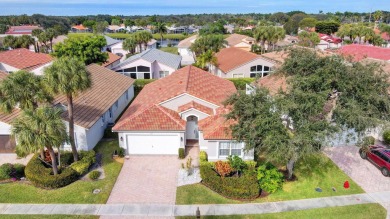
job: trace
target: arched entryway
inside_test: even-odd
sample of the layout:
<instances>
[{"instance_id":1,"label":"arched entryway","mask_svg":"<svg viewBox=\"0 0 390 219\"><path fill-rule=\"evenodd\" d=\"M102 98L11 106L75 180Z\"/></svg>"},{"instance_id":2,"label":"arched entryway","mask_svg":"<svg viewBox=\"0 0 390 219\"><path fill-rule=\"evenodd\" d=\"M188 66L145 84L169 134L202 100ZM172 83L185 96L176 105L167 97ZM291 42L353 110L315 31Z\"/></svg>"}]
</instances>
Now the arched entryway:
<instances>
[{"instance_id":1,"label":"arched entryway","mask_svg":"<svg viewBox=\"0 0 390 219\"><path fill-rule=\"evenodd\" d=\"M189 140L198 140L199 136L198 129L198 117L191 115L186 118L186 139Z\"/></svg>"}]
</instances>

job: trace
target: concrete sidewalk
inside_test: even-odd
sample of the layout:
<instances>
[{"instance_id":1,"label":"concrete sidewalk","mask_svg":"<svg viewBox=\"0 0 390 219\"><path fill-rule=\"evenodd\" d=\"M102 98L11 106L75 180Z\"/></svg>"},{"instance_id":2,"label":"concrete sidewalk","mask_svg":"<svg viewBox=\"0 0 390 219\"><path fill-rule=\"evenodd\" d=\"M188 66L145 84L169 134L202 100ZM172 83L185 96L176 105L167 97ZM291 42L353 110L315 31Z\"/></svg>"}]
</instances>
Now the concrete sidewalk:
<instances>
[{"instance_id":1,"label":"concrete sidewalk","mask_svg":"<svg viewBox=\"0 0 390 219\"><path fill-rule=\"evenodd\" d=\"M129 217L127 216L150 217L163 217L186 216L194 216L198 207L199 207L201 215L227 215L250 214L258 214L273 213L300 210L361 204L374 203L390 203L390 191L388 192L368 193L353 195L309 199L286 201L276 202L241 204L205 205L180 205L158 204L0 204L0 214L26 214L53 215L57 214L64 215L97 215L110 217L114 216Z\"/></svg>"}]
</instances>

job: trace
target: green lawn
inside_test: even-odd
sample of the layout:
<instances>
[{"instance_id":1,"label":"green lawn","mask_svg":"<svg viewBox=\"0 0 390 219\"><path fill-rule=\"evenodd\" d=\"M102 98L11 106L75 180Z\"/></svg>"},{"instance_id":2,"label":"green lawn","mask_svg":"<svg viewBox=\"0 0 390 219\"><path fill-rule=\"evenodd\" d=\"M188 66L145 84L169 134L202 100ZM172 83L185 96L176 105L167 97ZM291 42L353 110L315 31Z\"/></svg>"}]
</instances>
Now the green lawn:
<instances>
[{"instance_id":1,"label":"green lawn","mask_svg":"<svg viewBox=\"0 0 390 219\"><path fill-rule=\"evenodd\" d=\"M175 39L182 40L186 38L191 36L192 35L174 34L163 34L163 38L166 39ZM123 39L127 38L132 35L128 33L111 33L106 35L113 38ZM68 33L68 37L81 37L86 36L93 35L93 33ZM161 38L160 34L152 34L154 39L159 40L161 40Z\"/></svg>"},{"instance_id":2,"label":"green lawn","mask_svg":"<svg viewBox=\"0 0 390 219\"><path fill-rule=\"evenodd\" d=\"M200 218L207 219L227 219L231 218L238 219L297 219L295 218L304 219L327 219L331 218L344 219L351 219L349 218L358 219L368 219L366 218L375 219L386 219L386 211L381 205L377 204L360 204L362 205L357 205L338 207L334 207L315 209L296 211L285 212L279 213L266 214L254 215L240 215L218 216L204 216ZM188 219L196 217L175 217L181 219Z\"/></svg>"},{"instance_id":3,"label":"green lawn","mask_svg":"<svg viewBox=\"0 0 390 219\"><path fill-rule=\"evenodd\" d=\"M82 215L0 215L0 218L3 219L98 219L99 217L100 216Z\"/></svg>"},{"instance_id":4,"label":"green lawn","mask_svg":"<svg viewBox=\"0 0 390 219\"><path fill-rule=\"evenodd\" d=\"M178 55L178 48L176 47L160 47L159 50L163 50L162 51Z\"/></svg>"},{"instance_id":5,"label":"green lawn","mask_svg":"<svg viewBox=\"0 0 390 219\"><path fill-rule=\"evenodd\" d=\"M119 148L118 141L112 141L110 142L100 142L95 148L96 151L103 154L103 166L106 177L104 179L96 181L77 181L65 187L53 190L40 189L28 184L20 183L16 183L0 184L0 203L88 203L92 204L97 203L106 203L114 184L123 164L112 159L111 155L114 150ZM92 194L93 189L101 189L101 193L97 194Z\"/></svg>"},{"instance_id":6,"label":"green lawn","mask_svg":"<svg viewBox=\"0 0 390 219\"><path fill-rule=\"evenodd\" d=\"M298 178L298 180L290 182L285 182L283 186L283 190L278 191L266 197L257 199L251 202L268 202L288 200L302 199L323 197L332 196L347 195L351 194L364 193L364 191L341 170L328 158L324 155L316 156L296 164L295 174ZM178 187L176 197L176 204L216 204L243 203L240 201L232 200L223 197L201 184L195 184ZM347 179L350 184L350 189L344 189L343 184ZM322 192L316 192L314 188L319 187L324 191ZM332 187L336 188L336 192L332 191Z\"/></svg>"}]
</instances>

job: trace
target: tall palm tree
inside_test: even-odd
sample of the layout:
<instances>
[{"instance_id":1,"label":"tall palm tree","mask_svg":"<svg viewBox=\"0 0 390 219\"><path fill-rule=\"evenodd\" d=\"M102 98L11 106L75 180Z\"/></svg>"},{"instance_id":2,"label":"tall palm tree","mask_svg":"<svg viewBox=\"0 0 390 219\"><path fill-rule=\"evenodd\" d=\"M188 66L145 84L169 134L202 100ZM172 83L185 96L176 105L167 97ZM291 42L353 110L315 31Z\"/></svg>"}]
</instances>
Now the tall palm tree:
<instances>
[{"instance_id":1,"label":"tall palm tree","mask_svg":"<svg viewBox=\"0 0 390 219\"><path fill-rule=\"evenodd\" d=\"M47 90L43 89L43 82L41 77L29 72L21 70L13 73L9 75L0 83L0 110L4 112L9 113L18 105L19 108L23 110L35 110L38 106L39 103L46 103L50 102L53 98Z\"/></svg>"},{"instance_id":2,"label":"tall palm tree","mask_svg":"<svg viewBox=\"0 0 390 219\"><path fill-rule=\"evenodd\" d=\"M125 51L126 50L130 52L130 54L134 54L135 52L135 50L137 46L137 42L134 36L135 35L131 35L131 36L123 41L123 43L122 47Z\"/></svg>"},{"instance_id":3,"label":"tall palm tree","mask_svg":"<svg viewBox=\"0 0 390 219\"><path fill-rule=\"evenodd\" d=\"M261 52L262 54L265 49L265 42L267 38L267 27L265 26L258 26L254 31L254 38L256 43L260 43L261 48Z\"/></svg>"},{"instance_id":4,"label":"tall palm tree","mask_svg":"<svg viewBox=\"0 0 390 219\"><path fill-rule=\"evenodd\" d=\"M167 33L167 28L165 23L163 22L157 22L155 26L155 30L160 34L161 40L161 44L159 45L162 45L163 38L163 34L166 33Z\"/></svg>"},{"instance_id":5,"label":"tall palm tree","mask_svg":"<svg viewBox=\"0 0 390 219\"><path fill-rule=\"evenodd\" d=\"M22 115L15 119L12 123L12 127L11 134L16 138L18 143L17 147L21 150L31 153L46 147L50 155L52 163L53 174L58 175L57 159L53 148L58 147L67 140L66 127L61 118L62 111L58 108L46 107L40 107L35 110L27 110L22 113Z\"/></svg>"},{"instance_id":6,"label":"tall palm tree","mask_svg":"<svg viewBox=\"0 0 390 219\"><path fill-rule=\"evenodd\" d=\"M134 36L135 36L135 39L139 45L140 51L141 53L142 51L142 46L143 44L145 49L147 48L147 44L153 37L151 33L147 31L139 31L137 32L136 32Z\"/></svg>"},{"instance_id":7,"label":"tall palm tree","mask_svg":"<svg viewBox=\"0 0 390 219\"><path fill-rule=\"evenodd\" d=\"M217 58L215 57L215 53L211 50L209 50L199 56L196 61L196 65L201 68L205 70L209 70L208 66L211 64L215 66L219 63L217 63Z\"/></svg>"},{"instance_id":8,"label":"tall palm tree","mask_svg":"<svg viewBox=\"0 0 390 219\"><path fill-rule=\"evenodd\" d=\"M75 145L74 136L74 131L73 98L78 94L86 90L91 87L91 79L89 74L84 63L73 58L67 57L62 57L54 61L52 65L46 68L44 74L44 80L50 92L54 94L61 94L66 96L67 102L68 115L69 129L69 140L71 145L74 161L78 161L78 156L77 149Z\"/></svg>"}]
</instances>

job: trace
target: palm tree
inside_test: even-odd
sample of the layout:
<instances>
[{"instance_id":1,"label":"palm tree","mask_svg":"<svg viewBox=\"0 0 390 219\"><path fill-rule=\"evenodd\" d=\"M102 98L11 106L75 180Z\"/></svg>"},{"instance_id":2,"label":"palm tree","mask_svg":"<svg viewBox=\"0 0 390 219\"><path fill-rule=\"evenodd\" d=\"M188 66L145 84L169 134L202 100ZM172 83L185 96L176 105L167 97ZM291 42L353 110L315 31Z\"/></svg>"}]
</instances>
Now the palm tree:
<instances>
[{"instance_id":1,"label":"palm tree","mask_svg":"<svg viewBox=\"0 0 390 219\"><path fill-rule=\"evenodd\" d=\"M52 101L52 97L46 89L42 89L43 85L41 77L29 72L21 70L11 74L3 80L0 84L0 110L4 112L9 113L18 105L19 108L23 110L28 110L26 109L34 110L37 108L39 103L48 103Z\"/></svg>"},{"instance_id":2,"label":"palm tree","mask_svg":"<svg viewBox=\"0 0 390 219\"><path fill-rule=\"evenodd\" d=\"M53 148L58 147L65 142L67 138L66 131L66 127L61 118L62 111L58 108L46 107L40 107L35 110L27 110L22 113L22 115L15 119L12 123L12 134L17 140L18 144L17 146L20 150L31 153L46 147L50 155L52 163L53 174L58 175L57 159Z\"/></svg>"},{"instance_id":3,"label":"palm tree","mask_svg":"<svg viewBox=\"0 0 390 219\"><path fill-rule=\"evenodd\" d=\"M155 26L155 30L160 34L161 38L161 44L159 45L162 45L163 38L163 34L167 32L167 28L165 23L163 22L157 22Z\"/></svg>"},{"instance_id":4,"label":"palm tree","mask_svg":"<svg viewBox=\"0 0 390 219\"><path fill-rule=\"evenodd\" d=\"M258 26L254 31L254 38L256 43L260 43L261 47L261 52L262 54L265 49L264 46L265 46L265 42L267 38L267 35L266 26Z\"/></svg>"},{"instance_id":5,"label":"palm tree","mask_svg":"<svg viewBox=\"0 0 390 219\"><path fill-rule=\"evenodd\" d=\"M77 149L75 145L74 136L74 130L73 99L77 94L86 90L91 87L91 79L89 74L84 63L79 61L74 58L66 57L62 57L54 61L52 65L46 68L44 74L44 80L50 92L54 94L61 94L66 96L67 102L69 129L69 138L72 150L74 161L78 161L78 156Z\"/></svg>"},{"instance_id":6,"label":"palm tree","mask_svg":"<svg viewBox=\"0 0 390 219\"><path fill-rule=\"evenodd\" d=\"M217 58L215 57L215 53L211 50L209 50L199 56L196 61L196 66L197 66L205 70L209 70L208 69L208 65L212 64L212 65L216 66L218 64L217 62ZM207 69L206 68L207 66Z\"/></svg>"},{"instance_id":7,"label":"palm tree","mask_svg":"<svg viewBox=\"0 0 390 219\"><path fill-rule=\"evenodd\" d=\"M24 48L29 49L30 44L31 45L34 45L35 44L35 40L32 36L26 35L24 35L17 38L18 45L18 48Z\"/></svg>"},{"instance_id":8,"label":"palm tree","mask_svg":"<svg viewBox=\"0 0 390 219\"><path fill-rule=\"evenodd\" d=\"M139 31L134 34L135 38L135 39L139 45L140 49L140 52L142 52L142 44L143 44L145 49L147 48L147 44L153 37L151 33L147 31Z\"/></svg>"},{"instance_id":9,"label":"palm tree","mask_svg":"<svg viewBox=\"0 0 390 219\"><path fill-rule=\"evenodd\" d=\"M126 50L130 52L130 54L134 54L135 52L135 50L137 46L137 42L134 36L132 34L131 36L123 41L122 47L125 51Z\"/></svg>"}]
</instances>

